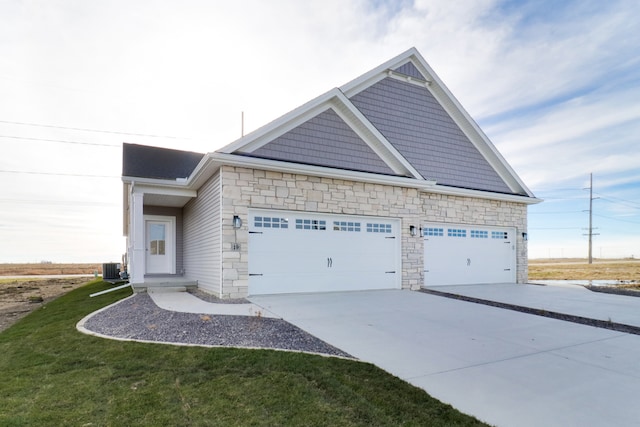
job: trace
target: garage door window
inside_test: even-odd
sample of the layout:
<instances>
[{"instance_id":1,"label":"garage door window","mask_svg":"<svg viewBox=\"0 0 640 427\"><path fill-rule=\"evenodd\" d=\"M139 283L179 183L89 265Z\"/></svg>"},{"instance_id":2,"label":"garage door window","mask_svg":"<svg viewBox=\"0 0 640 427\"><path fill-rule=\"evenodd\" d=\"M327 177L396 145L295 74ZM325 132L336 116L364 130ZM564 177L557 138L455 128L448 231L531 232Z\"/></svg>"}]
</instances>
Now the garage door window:
<instances>
[{"instance_id":1,"label":"garage door window","mask_svg":"<svg viewBox=\"0 0 640 427\"><path fill-rule=\"evenodd\" d=\"M361 230L361 223L359 222L336 221L335 221L333 223L333 230L335 231L339 231L360 232Z\"/></svg>"},{"instance_id":2,"label":"garage door window","mask_svg":"<svg viewBox=\"0 0 640 427\"><path fill-rule=\"evenodd\" d=\"M288 219L284 218L272 217L267 217L262 216L258 217L255 217L254 222L254 226L260 228L275 228L288 229Z\"/></svg>"},{"instance_id":3,"label":"garage door window","mask_svg":"<svg viewBox=\"0 0 640 427\"><path fill-rule=\"evenodd\" d=\"M426 236L438 236L442 237L444 235L444 231L443 228L432 228L428 227L423 229L423 235Z\"/></svg>"},{"instance_id":4,"label":"garage door window","mask_svg":"<svg viewBox=\"0 0 640 427\"><path fill-rule=\"evenodd\" d=\"M471 230L470 237L473 238L488 238L488 231L480 230Z\"/></svg>"},{"instance_id":5,"label":"garage door window","mask_svg":"<svg viewBox=\"0 0 640 427\"><path fill-rule=\"evenodd\" d=\"M467 233L465 229L448 229L448 234L446 234L450 237L466 237Z\"/></svg>"},{"instance_id":6,"label":"garage door window","mask_svg":"<svg viewBox=\"0 0 640 427\"><path fill-rule=\"evenodd\" d=\"M508 232L496 231L492 231L492 239L508 239Z\"/></svg>"},{"instance_id":7,"label":"garage door window","mask_svg":"<svg viewBox=\"0 0 640 427\"><path fill-rule=\"evenodd\" d=\"M318 230L322 231L326 230L326 220L302 219L296 219L296 229L305 230Z\"/></svg>"},{"instance_id":8,"label":"garage door window","mask_svg":"<svg viewBox=\"0 0 640 427\"><path fill-rule=\"evenodd\" d=\"M367 223L367 232L376 233L392 233L392 228L391 224L369 223Z\"/></svg>"}]
</instances>

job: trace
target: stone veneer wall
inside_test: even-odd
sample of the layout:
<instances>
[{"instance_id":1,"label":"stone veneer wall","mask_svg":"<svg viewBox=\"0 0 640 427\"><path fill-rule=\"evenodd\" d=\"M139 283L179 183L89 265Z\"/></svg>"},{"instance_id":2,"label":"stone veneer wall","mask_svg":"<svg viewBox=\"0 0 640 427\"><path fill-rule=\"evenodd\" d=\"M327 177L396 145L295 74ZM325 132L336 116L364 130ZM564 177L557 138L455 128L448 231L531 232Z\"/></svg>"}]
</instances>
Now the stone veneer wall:
<instances>
[{"instance_id":1,"label":"stone veneer wall","mask_svg":"<svg viewBox=\"0 0 640 427\"><path fill-rule=\"evenodd\" d=\"M451 196L425 192L416 189L294 174L228 166L221 166L223 235L222 244L222 298L246 297L248 289L248 209L253 208L272 209L401 218L402 236L402 287L406 289L417 289L423 284L423 239L409 235L409 225L418 227L425 222L435 222L516 227L517 273L517 283L527 282L527 247L521 232L526 232L527 204L466 197ZM236 214L244 221L240 230L234 230L230 220ZM239 250L233 250L233 243L239 243Z\"/></svg>"}]
</instances>

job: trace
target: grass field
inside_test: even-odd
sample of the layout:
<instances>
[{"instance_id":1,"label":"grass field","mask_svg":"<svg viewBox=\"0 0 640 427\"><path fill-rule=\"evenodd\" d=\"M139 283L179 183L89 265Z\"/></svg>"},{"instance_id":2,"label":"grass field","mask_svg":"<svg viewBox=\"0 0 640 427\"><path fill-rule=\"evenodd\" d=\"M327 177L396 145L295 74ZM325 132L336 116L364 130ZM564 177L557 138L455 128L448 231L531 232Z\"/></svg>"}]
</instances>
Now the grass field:
<instances>
[{"instance_id":1,"label":"grass field","mask_svg":"<svg viewBox=\"0 0 640 427\"><path fill-rule=\"evenodd\" d=\"M239 349L186 347L116 341L87 336L78 332L74 325L85 315L128 295L132 291L125 289L92 299L87 295L109 287L103 282L98 281L74 290L36 310L0 334L0 425L5 426L246 426L287 426L294 425L317 426L397 426L401 425L432 426L485 425L432 398L423 391L369 364L348 360L289 352Z\"/></svg>"},{"instance_id":2,"label":"grass field","mask_svg":"<svg viewBox=\"0 0 640 427\"><path fill-rule=\"evenodd\" d=\"M593 280L634 281L640 283L640 260L633 259L621 260L594 260L593 264L588 264L587 259L553 259L549 260L529 260L529 280Z\"/></svg>"},{"instance_id":3,"label":"grass field","mask_svg":"<svg viewBox=\"0 0 640 427\"><path fill-rule=\"evenodd\" d=\"M0 264L0 276L34 275L50 275L81 274L94 274L97 270L98 274L102 274L102 264L67 264L27 263L19 264L21 263L6 263L4 264Z\"/></svg>"}]
</instances>

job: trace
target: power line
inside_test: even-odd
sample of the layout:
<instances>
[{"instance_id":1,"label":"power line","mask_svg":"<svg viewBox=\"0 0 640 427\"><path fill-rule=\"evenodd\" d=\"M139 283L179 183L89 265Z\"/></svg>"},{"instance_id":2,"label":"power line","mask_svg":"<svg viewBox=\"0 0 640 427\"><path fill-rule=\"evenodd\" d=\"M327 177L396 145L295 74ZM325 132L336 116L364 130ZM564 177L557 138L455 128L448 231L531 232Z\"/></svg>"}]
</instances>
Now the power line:
<instances>
[{"instance_id":1,"label":"power line","mask_svg":"<svg viewBox=\"0 0 640 427\"><path fill-rule=\"evenodd\" d=\"M555 214L568 214L581 213L584 211L550 211L548 212L530 212L527 214L532 215L536 215Z\"/></svg>"},{"instance_id":2,"label":"power line","mask_svg":"<svg viewBox=\"0 0 640 427\"><path fill-rule=\"evenodd\" d=\"M38 204L57 205L84 206L92 206L101 207L120 206L116 203L84 201L57 200L19 199L0 199L0 202L14 203L29 204Z\"/></svg>"},{"instance_id":3,"label":"power line","mask_svg":"<svg viewBox=\"0 0 640 427\"><path fill-rule=\"evenodd\" d=\"M535 192L539 194L542 193L551 193L562 192L566 192L581 191L577 188L573 187L569 188L553 188L546 190L542 190L539 192Z\"/></svg>"},{"instance_id":4,"label":"power line","mask_svg":"<svg viewBox=\"0 0 640 427\"><path fill-rule=\"evenodd\" d=\"M604 218L616 221L625 222L629 223L636 224L640 225L640 222L633 221L620 219L613 217L606 216L597 214L592 214L595 216Z\"/></svg>"},{"instance_id":5,"label":"power line","mask_svg":"<svg viewBox=\"0 0 640 427\"><path fill-rule=\"evenodd\" d=\"M192 138L162 135L148 134L136 133L132 133L117 131L102 130L96 129L74 127L70 127L55 125L51 125L35 123L23 122L16 121L0 120L0 123L20 125L24 126L28 126L50 128L70 130L89 132L124 135L137 136L149 137L156 138L179 139L185 139L189 140Z\"/></svg>"},{"instance_id":6,"label":"power line","mask_svg":"<svg viewBox=\"0 0 640 427\"><path fill-rule=\"evenodd\" d=\"M530 227L527 229L532 230L580 230L583 228L577 227Z\"/></svg>"},{"instance_id":7,"label":"power line","mask_svg":"<svg viewBox=\"0 0 640 427\"><path fill-rule=\"evenodd\" d=\"M640 209L640 205L635 202L628 200L618 198L610 197L612 196L604 197L606 196L602 196L599 198L613 204L617 204L625 206L634 209ZM620 201L613 200L611 199L617 199Z\"/></svg>"},{"instance_id":8,"label":"power line","mask_svg":"<svg viewBox=\"0 0 640 427\"><path fill-rule=\"evenodd\" d=\"M542 198L546 201L555 201L574 200L584 200L584 196L580 197L551 197L539 196Z\"/></svg>"},{"instance_id":9,"label":"power line","mask_svg":"<svg viewBox=\"0 0 640 427\"><path fill-rule=\"evenodd\" d=\"M77 174L63 173L55 173L41 172L27 171L5 170L0 170L0 173L28 174L36 175L59 176L80 177L103 178L121 178L120 176L106 175Z\"/></svg>"},{"instance_id":10,"label":"power line","mask_svg":"<svg viewBox=\"0 0 640 427\"><path fill-rule=\"evenodd\" d=\"M47 139L39 138L23 137L7 135L0 135L0 138L6 138L22 140L42 141L47 142L52 142L72 144L86 145L95 146L102 146L109 147L120 148L120 145L109 144L97 143L84 142L64 140Z\"/></svg>"}]
</instances>

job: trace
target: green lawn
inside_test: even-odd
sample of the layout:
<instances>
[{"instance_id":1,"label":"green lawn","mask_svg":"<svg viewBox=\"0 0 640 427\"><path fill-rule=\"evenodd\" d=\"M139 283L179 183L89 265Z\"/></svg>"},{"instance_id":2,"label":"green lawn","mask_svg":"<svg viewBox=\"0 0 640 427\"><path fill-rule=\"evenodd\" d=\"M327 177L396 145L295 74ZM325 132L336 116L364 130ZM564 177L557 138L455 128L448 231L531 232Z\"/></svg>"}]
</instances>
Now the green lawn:
<instances>
[{"instance_id":1,"label":"green lawn","mask_svg":"<svg viewBox=\"0 0 640 427\"><path fill-rule=\"evenodd\" d=\"M75 330L75 324L88 313L130 294L128 289L89 299L88 294L107 288L107 284L98 281L79 288L42 307L0 334L0 426L164 426L303 425L308 426L391 425L442 426L485 425L432 398L424 392L369 364L334 358L267 350L215 349L112 341L84 335Z\"/></svg>"}]
</instances>

